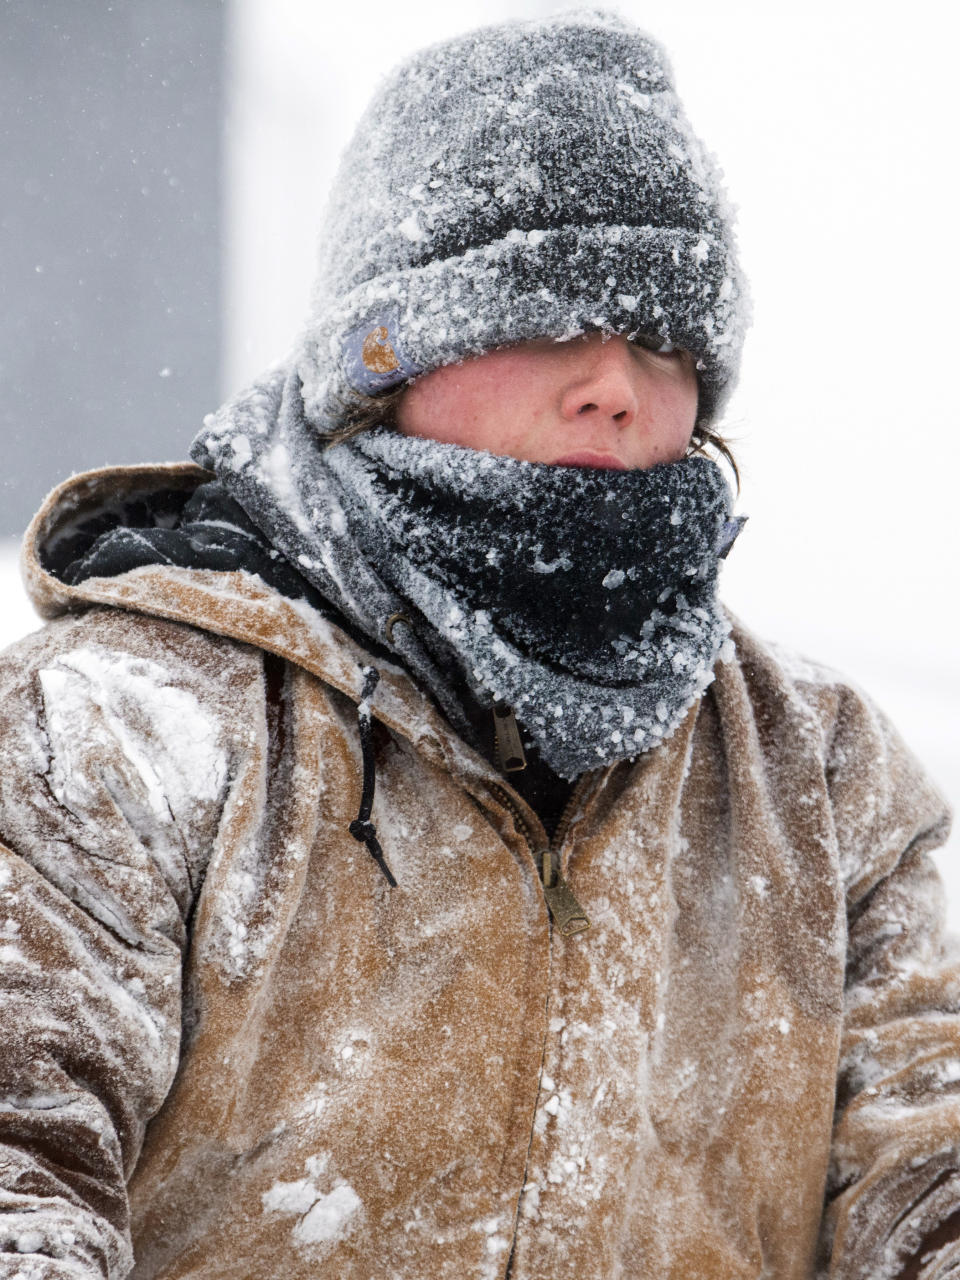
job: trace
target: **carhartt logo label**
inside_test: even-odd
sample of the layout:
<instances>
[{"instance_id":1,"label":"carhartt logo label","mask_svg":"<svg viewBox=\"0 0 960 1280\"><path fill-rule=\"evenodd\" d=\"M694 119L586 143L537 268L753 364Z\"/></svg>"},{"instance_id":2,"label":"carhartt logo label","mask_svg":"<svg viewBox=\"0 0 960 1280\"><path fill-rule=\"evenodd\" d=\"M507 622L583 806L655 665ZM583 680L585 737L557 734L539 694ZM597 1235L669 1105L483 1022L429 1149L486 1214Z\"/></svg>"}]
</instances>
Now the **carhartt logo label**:
<instances>
[{"instance_id":1,"label":"carhartt logo label","mask_svg":"<svg viewBox=\"0 0 960 1280\"><path fill-rule=\"evenodd\" d=\"M405 352L399 334L399 327L395 314L367 315L363 324L348 332L343 339L343 372L348 385L365 395L374 396L417 375L420 371Z\"/></svg>"},{"instance_id":2,"label":"carhartt logo label","mask_svg":"<svg viewBox=\"0 0 960 1280\"><path fill-rule=\"evenodd\" d=\"M386 327L378 326L366 335L362 348L361 357L366 368L375 373L382 374L388 374L400 368L400 363L392 347L388 341L388 332Z\"/></svg>"}]
</instances>

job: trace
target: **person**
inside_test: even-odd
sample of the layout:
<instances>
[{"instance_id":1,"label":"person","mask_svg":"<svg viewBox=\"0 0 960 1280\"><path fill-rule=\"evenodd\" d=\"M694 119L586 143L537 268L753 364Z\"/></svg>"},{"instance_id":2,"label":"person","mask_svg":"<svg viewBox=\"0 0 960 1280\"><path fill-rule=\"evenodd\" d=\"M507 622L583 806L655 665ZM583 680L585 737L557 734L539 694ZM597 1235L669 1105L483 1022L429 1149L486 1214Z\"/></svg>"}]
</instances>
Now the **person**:
<instances>
[{"instance_id":1,"label":"person","mask_svg":"<svg viewBox=\"0 0 960 1280\"><path fill-rule=\"evenodd\" d=\"M684 117L660 46L617 16L599 11L489 27L418 53L381 86L344 158L324 227L320 281L295 352L205 422L187 464L101 470L68 480L43 504L24 546L27 583L49 625L3 658L0 902L0 1275L24 1277L468 1277L941 1278L960 1274L960 969L942 939L941 889L928 852L946 835L945 805L882 714L843 678L759 641L717 602L718 567L738 534L719 418L735 378L749 307L719 175Z\"/></svg>"}]
</instances>

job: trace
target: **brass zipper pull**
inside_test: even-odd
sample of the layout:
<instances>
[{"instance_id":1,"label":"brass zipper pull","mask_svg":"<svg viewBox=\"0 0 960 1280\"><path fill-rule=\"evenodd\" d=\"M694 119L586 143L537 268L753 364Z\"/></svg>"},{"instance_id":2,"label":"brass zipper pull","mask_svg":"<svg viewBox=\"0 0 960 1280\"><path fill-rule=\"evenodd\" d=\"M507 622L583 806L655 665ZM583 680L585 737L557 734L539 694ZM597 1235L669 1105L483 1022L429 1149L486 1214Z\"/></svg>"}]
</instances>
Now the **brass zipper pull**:
<instances>
[{"instance_id":1,"label":"brass zipper pull","mask_svg":"<svg viewBox=\"0 0 960 1280\"><path fill-rule=\"evenodd\" d=\"M504 704L499 704L493 707L493 717L496 741L496 752L501 769L505 772L518 772L526 768L527 763L517 723L512 709Z\"/></svg>"},{"instance_id":2,"label":"brass zipper pull","mask_svg":"<svg viewBox=\"0 0 960 1280\"><path fill-rule=\"evenodd\" d=\"M554 871L552 852L549 848L543 850L541 856L541 868L545 900L555 924L562 936L567 937L590 929L590 922L586 913L575 897L569 885L559 873Z\"/></svg>"},{"instance_id":3,"label":"brass zipper pull","mask_svg":"<svg viewBox=\"0 0 960 1280\"><path fill-rule=\"evenodd\" d=\"M549 910L560 933L565 937L586 931L590 928L590 921L584 910L575 897L567 882L559 874L552 885L544 888L544 894Z\"/></svg>"}]
</instances>

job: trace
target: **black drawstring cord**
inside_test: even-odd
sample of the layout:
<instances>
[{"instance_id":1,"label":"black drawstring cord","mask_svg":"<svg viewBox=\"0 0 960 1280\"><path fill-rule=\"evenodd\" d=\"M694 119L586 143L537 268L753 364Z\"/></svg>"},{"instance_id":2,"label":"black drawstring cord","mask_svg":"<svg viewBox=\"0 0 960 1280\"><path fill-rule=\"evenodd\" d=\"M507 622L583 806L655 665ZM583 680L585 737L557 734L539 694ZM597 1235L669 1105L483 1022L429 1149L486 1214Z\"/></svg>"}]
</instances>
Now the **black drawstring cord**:
<instances>
[{"instance_id":1,"label":"black drawstring cord","mask_svg":"<svg viewBox=\"0 0 960 1280\"><path fill-rule=\"evenodd\" d=\"M376 834L376 829L370 818L375 791L375 764L371 715L368 701L379 683L381 673L374 667L370 666L363 669L365 679L358 708L358 727L362 754L363 770L362 795L357 818L349 824L349 832L359 842L365 844L369 852L377 863L391 887L397 887L397 882L386 862Z\"/></svg>"}]
</instances>

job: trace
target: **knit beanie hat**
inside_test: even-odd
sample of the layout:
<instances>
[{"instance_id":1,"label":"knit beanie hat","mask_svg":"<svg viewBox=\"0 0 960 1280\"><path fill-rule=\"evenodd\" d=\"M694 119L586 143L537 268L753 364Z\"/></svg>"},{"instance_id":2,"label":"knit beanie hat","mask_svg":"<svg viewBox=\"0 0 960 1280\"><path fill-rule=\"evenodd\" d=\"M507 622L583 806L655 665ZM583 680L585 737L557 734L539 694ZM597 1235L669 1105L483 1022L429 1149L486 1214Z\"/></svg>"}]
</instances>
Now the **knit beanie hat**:
<instances>
[{"instance_id":1,"label":"knit beanie hat","mask_svg":"<svg viewBox=\"0 0 960 1280\"><path fill-rule=\"evenodd\" d=\"M656 336L696 355L700 383L699 424L715 419L735 381L747 318L746 292L718 171L686 121L663 48L617 15L596 9L491 26L425 49L394 70L372 100L340 165L321 235L320 268L309 320L295 353L307 416L321 432L340 426L350 391L372 396L426 371L517 341L548 337L567 339L589 330Z\"/></svg>"}]
</instances>

